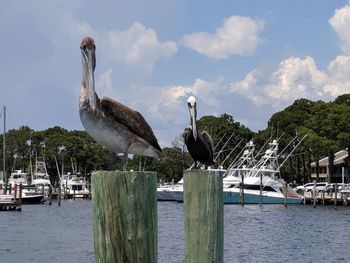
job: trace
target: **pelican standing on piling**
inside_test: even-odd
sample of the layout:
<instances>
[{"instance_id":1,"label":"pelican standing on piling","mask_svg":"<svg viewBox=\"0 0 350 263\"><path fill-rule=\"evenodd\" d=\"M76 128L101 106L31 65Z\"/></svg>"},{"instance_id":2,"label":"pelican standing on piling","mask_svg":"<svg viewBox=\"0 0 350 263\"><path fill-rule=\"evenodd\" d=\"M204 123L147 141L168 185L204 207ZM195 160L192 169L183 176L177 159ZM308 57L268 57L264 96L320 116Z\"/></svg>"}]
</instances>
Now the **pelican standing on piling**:
<instances>
[{"instance_id":1,"label":"pelican standing on piling","mask_svg":"<svg viewBox=\"0 0 350 263\"><path fill-rule=\"evenodd\" d=\"M188 150L195 163L196 168L197 166L197 161L207 166L213 165L216 163L213 159L214 152L213 151L213 145L212 140L210 136L206 131L202 131L197 128L196 123L197 111L196 104L196 100L194 96L190 96L187 101L190 117L190 128L185 131L184 136L184 140Z\"/></svg>"},{"instance_id":2,"label":"pelican standing on piling","mask_svg":"<svg viewBox=\"0 0 350 263\"><path fill-rule=\"evenodd\" d=\"M124 154L123 163L123 170L126 169L125 165L129 154L133 154L145 156L158 157L162 157L162 151L154 134L151 128L140 113L108 97L99 98L95 92L94 72L96 64L96 57L95 52L96 48L94 40L90 37L87 37L82 40L80 47L82 55L82 59L83 77L79 100L79 111L81 121L88 134L94 138L97 142L113 152Z\"/></svg>"}]
</instances>

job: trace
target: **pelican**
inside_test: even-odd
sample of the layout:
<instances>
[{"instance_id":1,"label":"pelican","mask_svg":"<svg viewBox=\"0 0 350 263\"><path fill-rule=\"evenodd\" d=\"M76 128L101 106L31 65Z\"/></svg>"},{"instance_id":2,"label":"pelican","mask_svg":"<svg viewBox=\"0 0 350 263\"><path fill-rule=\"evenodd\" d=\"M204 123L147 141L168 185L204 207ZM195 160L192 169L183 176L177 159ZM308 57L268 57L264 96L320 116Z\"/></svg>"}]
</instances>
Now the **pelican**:
<instances>
[{"instance_id":1,"label":"pelican","mask_svg":"<svg viewBox=\"0 0 350 263\"><path fill-rule=\"evenodd\" d=\"M213 145L212 140L210 136L206 131L202 131L196 128L196 122L197 113L196 104L196 100L194 96L190 96L187 101L190 117L190 128L185 131L184 136L184 140L188 150L195 163L196 168L197 166L197 161L207 166L215 164L213 157Z\"/></svg>"},{"instance_id":2,"label":"pelican","mask_svg":"<svg viewBox=\"0 0 350 263\"><path fill-rule=\"evenodd\" d=\"M125 164L129 154L132 154L162 158L162 151L154 134L151 128L140 113L126 106L119 102L107 97L100 99L95 92L94 72L96 64L96 57L95 52L96 48L94 40L90 37L86 37L82 41L80 46L82 57L81 57L83 73L82 85L80 90L79 103L79 112L81 121L88 134L94 138L98 143L104 146L112 152L120 153L124 153L123 164L123 170L126 169Z\"/></svg>"}]
</instances>

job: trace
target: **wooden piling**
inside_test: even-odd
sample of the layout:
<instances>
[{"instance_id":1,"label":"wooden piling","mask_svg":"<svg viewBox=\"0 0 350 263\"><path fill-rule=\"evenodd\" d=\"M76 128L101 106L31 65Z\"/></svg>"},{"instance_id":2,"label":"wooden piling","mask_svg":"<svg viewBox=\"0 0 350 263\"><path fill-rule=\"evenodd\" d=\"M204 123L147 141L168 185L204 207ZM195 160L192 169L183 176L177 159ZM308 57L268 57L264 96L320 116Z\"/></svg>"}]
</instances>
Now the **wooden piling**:
<instances>
[{"instance_id":1,"label":"wooden piling","mask_svg":"<svg viewBox=\"0 0 350 263\"><path fill-rule=\"evenodd\" d=\"M325 205L325 190L323 190L322 193L322 204Z\"/></svg>"},{"instance_id":2,"label":"wooden piling","mask_svg":"<svg viewBox=\"0 0 350 263\"><path fill-rule=\"evenodd\" d=\"M185 262L190 263L203 263L210 262L223 263L223 185L222 180L223 172L212 170L189 170L184 172L184 206L185 228Z\"/></svg>"},{"instance_id":3,"label":"wooden piling","mask_svg":"<svg viewBox=\"0 0 350 263\"><path fill-rule=\"evenodd\" d=\"M263 176L261 172L260 175L260 201L259 205L262 206L263 199L262 194L263 187L262 182L262 177L263 179L262 175Z\"/></svg>"},{"instance_id":4,"label":"wooden piling","mask_svg":"<svg viewBox=\"0 0 350 263\"><path fill-rule=\"evenodd\" d=\"M48 200L48 204L51 205L52 205L52 189L51 185L49 185Z\"/></svg>"},{"instance_id":5,"label":"wooden piling","mask_svg":"<svg viewBox=\"0 0 350 263\"><path fill-rule=\"evenodd\" d=\"M285 196L284 205L287 209L288 197L288 185L286 181L285 184Z\"/></svg>"},{"instance_id":6,"label":"wooden piling","mask_svg":"<svg viewBox=\"0 0 350 263\"><path fill-rule=\"evenodd\" d=\"M60 191L62 191L61 186L61 182L59 182L58 187L57 197L58 205L59 207L61 204L61 196L62 192Z\"/></svg>"},{"instance_id":7,"label":"wooden piling","mask_svg":"<svg viewBox=\"0 0 350 263\"><path fill-rule=\"evenodd\" d=\"M104 171L98 171L92 173L92 194L94 242L95 262L138 263L157 263L157 195L156 191L157 183L157 177L155 172L138 172L116 171L112 172Z\"/></svg>"},{"instance_id":8,"label":"wooden piling","mask_svg":"<svg viewBox=\"0 0 350 263\"><path fill-rule=\"evenodd\" d=\"M242 171L239 173L241 173L241 177L240 190L240 204L243 205L244 205L244 175Z\"/></svg>"},{"instance_id":9,"label":"wooden piling","mask_svg":"<svg viewBox=\"0 0 350 263\"><path fill-rule=\"evenodd\" d=\"M338 199L337 201L338 190L338 186L336 182L335 185L335 194L334 203L335 209L337 209L337 205Z\"/></svg>"},{"instance_id":10,"label":"wooden piling","mask_svg":"<svg viewBox=\"0 0 350 263\"><path fill-rule=\"evenodd\" d=\"M317 201L316 196L316 181L314 181L313 192L312 190L313 196L313 207L316 208L316 199Z\"/></svg>"}]
</instances>

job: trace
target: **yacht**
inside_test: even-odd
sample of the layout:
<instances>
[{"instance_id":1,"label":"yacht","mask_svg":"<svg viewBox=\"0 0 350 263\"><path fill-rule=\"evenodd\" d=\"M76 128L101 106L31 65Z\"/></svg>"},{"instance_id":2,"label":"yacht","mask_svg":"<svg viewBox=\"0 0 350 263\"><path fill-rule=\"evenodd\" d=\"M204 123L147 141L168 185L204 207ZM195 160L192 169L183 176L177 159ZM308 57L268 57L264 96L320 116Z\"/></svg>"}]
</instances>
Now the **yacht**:
<instances>
[{"instance_id":1,"label":"yacht","mask_svg":"<svg viewBox=\"0 0 350 263\"><path fill-rule=\"evenodd\" d=\"M61 180L61 188L62 194L68 196L66 195L71 196L75 195L76 198L83 198L87 197L90 193L90 191L87 184L86 178L78 173L66 173L68 174L63 174Z\"/></svg>"},{"instance_id":2,"label":"yacht","mask_svg":"<svg viewBox=\"0 0 350 263\"><path fill-rule=\"evenodd\" d=\"M278 140L273 140L259 161L254 160L247 164L229 169L228 173L241 179L241 182L230 187L224 187L224 203L231 204L236 204L241 202L247 204L281 204L285 203L292 204L301 204L303 198L293 190L285 183L283 179L279 178L280 172L279 174L280 169L285 162L295 149L287 156L281 164L279 164L278 160L282 153L278 154ZM299 143L306 137L304 136ZM294 141L293 139L290 143Z\"/></svg>"},{"instance_id":3,"label":"yacht","mask_svg":"<svg viewBox=\"0 0 350 263\"><path fill-rule=\"evenodd\" d=\"M32 182L31 184L35 187L38 192L44 193L45 197L48 197L49 190L51 186L50 176L48 175L45 162L43 161L36 161L35 170L33 174L32 175Z\"/></svg>"},{"instance_id":4,"label":"yacht","mask_svg":"<svg viewBox=\"0 0 350 263\"><path fill-rule=\"evenodd\" d=\"M45 201L44 194L42 193L38 193L36 189L28 185L28 181L27 180L28 174L22 170L15 170L10 176L9 180L9 184L11 184L12 188L13 191L14 189L14 185L17 184L17 185L21 184L23 188L22 191L22 203L25 204L32 204L41 203ZM19 187L17 187L17 196L19 196Z\"/></svg>"}]
</instances>

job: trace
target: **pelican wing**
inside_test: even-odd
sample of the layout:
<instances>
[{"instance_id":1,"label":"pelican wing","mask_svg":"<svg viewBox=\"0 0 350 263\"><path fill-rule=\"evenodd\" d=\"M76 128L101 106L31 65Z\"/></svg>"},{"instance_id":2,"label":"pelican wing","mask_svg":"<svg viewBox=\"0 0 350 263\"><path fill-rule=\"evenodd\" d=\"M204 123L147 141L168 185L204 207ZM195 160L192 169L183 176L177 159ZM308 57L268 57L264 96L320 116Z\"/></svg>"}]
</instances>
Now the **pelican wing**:
<instances>
[{"instance_id":1,"label":"pelican wing","mask_svg":"<svg viewBox=\"0 0 350 263\"><path fill-rule=\"evenodd\" d=\"M117 122L124 125L128 129L133 133L142 138L155 148L161 151L161 149L155 136L152 129L140 113L128 107L123 104L112 99L107 97L103 97L100 101L101 106L104 112Z\"/></svg>"},{"instance_id":2,"label":"pelican wing","mask_svg":"<svg viewBox=\"0 0 350 263\"><path fill-rule=\"evenodd\" d=\"M211 153L212 159L214 155L213 144L212 139L209 134L205 131L202 131L202 135L205 142L208 144L209 148L209 149Z\"/></svg>"}]
</instances>

